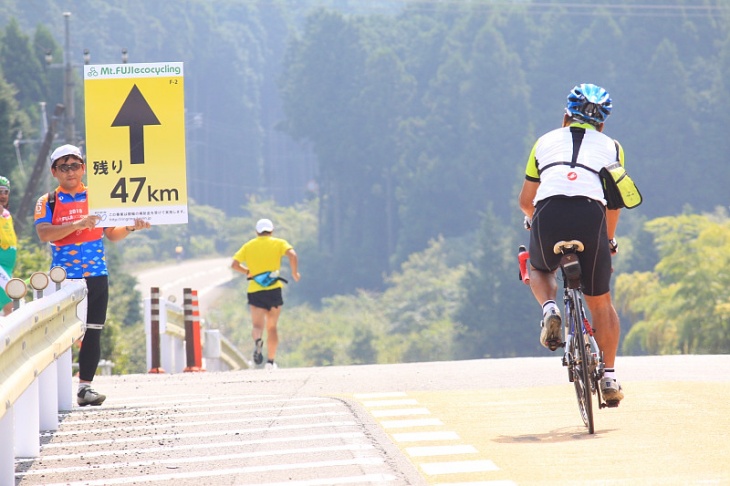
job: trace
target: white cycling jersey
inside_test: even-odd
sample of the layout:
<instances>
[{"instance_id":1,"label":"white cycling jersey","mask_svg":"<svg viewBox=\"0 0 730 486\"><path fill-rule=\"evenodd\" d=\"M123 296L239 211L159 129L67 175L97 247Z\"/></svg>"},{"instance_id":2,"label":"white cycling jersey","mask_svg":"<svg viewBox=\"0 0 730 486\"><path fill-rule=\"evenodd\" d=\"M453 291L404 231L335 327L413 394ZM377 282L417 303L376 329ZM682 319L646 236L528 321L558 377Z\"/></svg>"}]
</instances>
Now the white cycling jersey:
<instances>
[{"instance_id":1,"label":"white cycling jersey","mask_svg":"<svg viewBox=\"0 0 730 486\"><path fill-rule=\"evenodd\" d=\"M598 172L618 159L623 166L623 151L618 143L606 135L596 130L592 125L575 123L570 126L551 131L539 138L533 147L526 168L526 179L540 183L533 204L553 196L583 196L606 204L602 187ZM577 135L580 139L579 144L573 140ZM574 161L574 151L577 147L577 156Z\"/></svg>"}]
</instances>

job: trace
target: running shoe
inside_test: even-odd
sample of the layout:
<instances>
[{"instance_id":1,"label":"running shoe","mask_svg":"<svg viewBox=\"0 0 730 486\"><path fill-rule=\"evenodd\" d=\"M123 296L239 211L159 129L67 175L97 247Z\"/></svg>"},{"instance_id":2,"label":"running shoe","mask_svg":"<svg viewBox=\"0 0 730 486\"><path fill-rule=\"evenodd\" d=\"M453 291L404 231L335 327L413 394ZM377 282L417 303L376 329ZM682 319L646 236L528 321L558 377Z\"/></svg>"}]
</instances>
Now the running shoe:
<instances>
[{"instance_id":1,"label":"running shoe","mask_svg":"<svg viewBox=\"0 0 730 486\"><path fill-rule=\"evenodd\" d=\"M102 404L105 400L106 396L97 392L90 387L92 386L87 386L80 388L77 394L77 402L79 406L88 406L86 405L98 406Z\"/></svg>"},{"instance_id":2,"label":"running shoe","mask_svg":"<svg viewBox=\"0 0 730 486\"><path fill-rule=\"evenodd\" d=\"M268 362L267 362L265 366L265 369L268 370L276 370L278 367L276 363Z\"/></svg>"},{"instance_id":3,"label":"running shoe","mask_svg":"<svg viewBox=\"0 0 730 486\"><path fill-rule=\"evenodd\" d=\"M253 360L255 364L260 365L263 361L263 357L262 352L263 342L260 338L255 341L255 348L253 354Z\"/></svg>"},{"instance_id":4,"label":"running shoe","mask_svg":"<svg viewBox=\"0 0 730 486\"><path fill-rule=\"evenodd\" d=\"M562 339L561 332L562 330L561 317L556 306L551 306L544 314L541 323L541 330L540 341L543 346L553 351L562 345Z\"/></svg>"}]
</instances>

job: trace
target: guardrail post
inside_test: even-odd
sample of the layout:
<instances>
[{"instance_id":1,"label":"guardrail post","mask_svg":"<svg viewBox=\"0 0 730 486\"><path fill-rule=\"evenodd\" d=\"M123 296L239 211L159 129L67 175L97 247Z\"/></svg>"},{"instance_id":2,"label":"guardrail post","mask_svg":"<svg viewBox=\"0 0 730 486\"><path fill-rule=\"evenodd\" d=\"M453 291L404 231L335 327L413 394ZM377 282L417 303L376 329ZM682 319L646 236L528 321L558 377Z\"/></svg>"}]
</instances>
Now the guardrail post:
<instances>
[{"instance_id":1,"label":"guardrail post","mask_svg":"<svg viewBox=\"0 0 730 486\"><path fill-rule=\"evenodd\" d=\"M42 371L38 377L39 389L39 429L54 431L58 429L58 397L57 364L54 360L46 369Z\"/></svg>"},{"instance_id":2,"label":"guardrail post","mask_svg":"<svg viewBox=\"0 0 730 486\"><path fill-rule=\"evenodd\" d=\"M70 411L73 407L74 392L73 391L73 355L72 351L70 348L58 357L57 364L57 378L58 408L59 411Z\"/></svg>"},{"instance_id":3,"label":"guardrail post","mask_svg":"<svg viewBox=\"0 0 730 486\"><path fill-rule=\"evenodd\" d=\"M151 317L150 326L150 339L151 367L148 373L165 373L165 372L160 363L160 292L159 287L151 287L150 312Z\"/></svg>"},{"instance_id":4,"label":"guardrail post","mask_svg":"<svg viewBox=\"0 0 730 486\"><path fill-rule=\"evenodd\" d=\"M204 371L202 368L202 353L201 344L200 325L197 296L197 292L189 288L183 288L184 298L184 313L186 346L186 365L185 372L191 372Z\"/></svg>"},{"instance_id":5,"label":"guardrail post","mask_svg":"<svg viewBox=\"0 0 730 486\"><path fill-rule=\"evenodd\" d=\"M0 420L0 437L4 438L0 442L0 485L15 485L14 454L14 434L13 430L14 418L14 411L11 405L7 410L5 414ZM5 407L9 405L2 403L1 406Z\"/></svg>"},{"instance_id":6,"label":"guardrail post","mask_svg":"<svg viewBox=\"0 0 730 486\"><path fill-rule=\"evenodd\" d=\"M206 359L206 368L212 371L223 371L222 361L221 357L222 353L221 335L219 329L205 329L205 339L203 349L203 354Z\"/></svg>"},{"instance_id":7,"label":"guardrail post","mask_svg":"<svg viewBox=\"0 0 730 486\"><path fill-rule=\"evenodd\" d=\"M15 427L14 431L15 445L15 455L18 457L36 457L40 456L40 445L39 434L40 430L39 421L39 389L38 382L36 379L21 395L13 407L15 411Z\"/></svg>"}]
</instances>

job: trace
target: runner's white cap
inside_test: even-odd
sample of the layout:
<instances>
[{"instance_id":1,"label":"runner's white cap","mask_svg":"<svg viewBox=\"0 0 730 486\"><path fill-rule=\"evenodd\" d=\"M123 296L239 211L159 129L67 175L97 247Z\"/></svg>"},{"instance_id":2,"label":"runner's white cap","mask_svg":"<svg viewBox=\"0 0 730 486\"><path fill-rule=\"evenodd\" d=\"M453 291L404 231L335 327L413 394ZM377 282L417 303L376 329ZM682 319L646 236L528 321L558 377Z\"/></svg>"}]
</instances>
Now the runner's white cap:
<instances>
[{"instance_id":1,"label":"runner's white cap","mask_svg":"<svg viewBox=\"0 0 730 486\"><path fill-rule=\"evenodd\" d=\"M79 148L73 145L67 144L57 147L53 152L50 157L51 165L57 160L63 157L70 155L77 157L83 161L83 157Z\"/></svg>"},{"instance_id":2,"label":"runner's white cap","mask_svg":"<svg viewBox=\"0 0 730 486\"><path fill-rule=\"evenodd\" d=\"M271 232L274 230L274 226L271 220L267 219L260 219L256 224L256 232L258 233Z\"/></svg>"}]
</instances>

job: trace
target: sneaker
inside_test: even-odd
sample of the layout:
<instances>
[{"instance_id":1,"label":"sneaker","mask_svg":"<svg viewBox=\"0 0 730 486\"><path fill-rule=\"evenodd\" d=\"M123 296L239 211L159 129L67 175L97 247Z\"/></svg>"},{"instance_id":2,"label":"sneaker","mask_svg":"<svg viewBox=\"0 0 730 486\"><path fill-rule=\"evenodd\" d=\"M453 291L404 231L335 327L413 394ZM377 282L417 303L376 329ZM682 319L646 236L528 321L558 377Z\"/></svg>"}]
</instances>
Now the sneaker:
<instances>
[{"instance_id":1,"label":"sneaker","mask_svg":"<svg viewBox=\"0 0 730 486\"><path fill-rule=\"evenodd\" d=\"M98 393L89 386L87 386L80 389L77 394L77 402L79 406L88 406L86 405L99 406L105 401L106 397L105 395Z\"/></svg>"},{"instance_id":2,"label":"sneaker","mask_svg":"<svg viewBox=\"0 0 730 486\"><path fill-rule=\"evenodd\" d=\"M544 314L541 323L541 330L540 341L543 346L553 351L562 345L562 339L561 332L562 330L561 317L557 308L558 307L552 306Z\"/></svg>"},{"instance_id":3,"label":"sneaker","mask_svg":"<svg viewBox=\"0 0 730 486\"><path fill-rule=\"evenodd\" d=\"M263 361L263 357L262 352L263 342L260 338L255 341L255 349L253 353L253 360L255 364L260 365Z\"/></svg>"},{"instance_id":4,"label":"sneaker","mask_svg":"<svg viewBox=\"0 0 730 486\"><path fill-rule=\"evenodd\" d=\"M276 363L267 362L265 366L265 369L268 370L276 370L278 367Z\"/></svg>"},{"instance_id":5,"label":"sneaker","mask_svg":"<svg viewBox=\"0 0 730 486\"><path fill-rule=\"evenodd\" d=\"M600 384L601 393L608 407L617 407L624 396L621 385L619 383L615 378L603 377Z\"/></svg>"}]
</instances>

